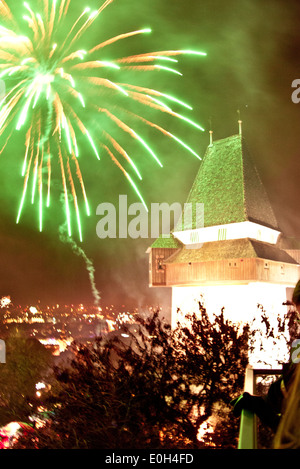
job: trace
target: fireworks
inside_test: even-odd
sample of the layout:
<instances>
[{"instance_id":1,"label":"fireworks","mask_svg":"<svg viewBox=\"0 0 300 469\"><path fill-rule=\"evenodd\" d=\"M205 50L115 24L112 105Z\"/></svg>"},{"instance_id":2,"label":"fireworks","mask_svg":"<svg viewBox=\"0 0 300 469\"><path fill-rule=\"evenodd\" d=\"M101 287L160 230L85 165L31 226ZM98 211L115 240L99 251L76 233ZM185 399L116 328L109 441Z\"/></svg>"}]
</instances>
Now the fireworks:
<instances>
[{"instance_id":1,"label":"fireworks","mask_svg":"<svg viewBox=\"0 0 300 469\"><path fill-rule=\"evenodd\" d=\"M39 212L39 230L43 230L43 211L50 206L51 194L51 183L56 166L61 176L65 213L69 236L72 236L72 218L74 213L80 240L82 236L80 205L77 193L82 193L86 214L90 216L90 208L79 162L83 147L86 154L90 148L97 160L107 154L123 173L142 202L146 205L135 180L142 180L141 172L124 147L122 134L138 142L144 151L158 164L163 165L150 146L135 129L132 122L150 126L175 141L198 158L197 154L185 143L166 129L135 112L135 107L130 107L130 103L153 109L159 113L166 113L201 130L200 126L184 115L172 110L171 104L190 110L190 106L178 99L158 90L123 82L123 75L160 71L164 73L181 74L174 66L178 60L174 57L184 54L207 55L203 52L175 50L146 53L108 60L106 52L112 44L130 37L149 33L150 29L142 29L122 34L108 39L87 50L83 48L88 31L113 0L106 0L95 12L86 7L70 28L71 11L70 0L46 0L33 3L43 7L39 12L34 11L36 7L24 1L24 17L13 14L9 7L9 2L0 1L0 77L5 83L5 95L0 104L0 139L2 152L14 132L24 135L25 150L22 164L23 190L17 217L19 223L26 199L30 198L32 204L36 204Z\"/></svg>"}]
</instances>

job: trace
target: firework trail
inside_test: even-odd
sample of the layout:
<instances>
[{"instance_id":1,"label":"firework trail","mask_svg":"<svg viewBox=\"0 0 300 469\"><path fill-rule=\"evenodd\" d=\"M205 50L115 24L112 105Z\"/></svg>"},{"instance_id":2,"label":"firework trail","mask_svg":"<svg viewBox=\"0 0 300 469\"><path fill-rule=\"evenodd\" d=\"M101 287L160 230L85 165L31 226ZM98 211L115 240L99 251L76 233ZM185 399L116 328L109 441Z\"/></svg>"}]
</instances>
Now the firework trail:
<instances>
[{"instance_id":1,"label":"firework trail","mask_svg":"<svg viewBox=\"0 0 300 469\"><path fill-rule=\"evenodd\" d=\"M123 135L128 137L128 142L135 141L140 145L142 150L161 166L161 162L150 146L136 130L135 123L148 125L175 141L185 149L201 159L187 144L160 125L151 122L142 115L145 109L155 110L161 116L166 114L198 129L204 129L188 117L174 110L170 106L192 110L190 106L175 97L163 92L130 83L124 83L122 77L130 73L134 80L139 73L159 73L182 74L172 66L179 61L174 57L185 54L206 55L202 52L182 50L152 52L107 60L110 48L114 44L131 37L150 33L151 29L141 29L117 35L102 42L87 50L82 47L91 27L113 0L106 0L95 12L86 7L71 26L70 0L33 0L33 5L43 6L38 14L30 4L24 1L24 17L15 7L15 0L0 1L0 79L5 81L5 95L0 102L0 153L4 149L14 133L18 132L24 135L25 151L22 166L23 190L17 216L19 222L28 196L38 208L39 230L43 230L43 212L51 204L51 183L57 171L60 175L64 194L64 208L68 234L72 236L73 218L75 218L80 241L82 240L81 205L85 207L86 214L90 215L89 204L79 162L83 144L86 153L90 150L99 161L104 153L120 168L134 191L147 208L136 182L142 180L141 171L123 146ZM130 104L134 102L134 113ZM77 191L81 194L79 201Z\"/></svg>"},{"instance_id":2,"label":"firework trail","mask_svg":"<svg viewBox=\"0 0 300 469\"><path fill-rule=\"evenodd\" d=\"M87 256L83 249L77 245L73 238L68 235L68 228L66 223L65 223L59 227L59 235L60 239L63 243L67 243L71 245L72 250L77 256L82 257L85 263L88 272L91 288L92 293L94 298L94 302L95 306L98 306L101 298L99 293L96 287L94 275L95 271L93 263Z\"/></svg>"}]
</instances>

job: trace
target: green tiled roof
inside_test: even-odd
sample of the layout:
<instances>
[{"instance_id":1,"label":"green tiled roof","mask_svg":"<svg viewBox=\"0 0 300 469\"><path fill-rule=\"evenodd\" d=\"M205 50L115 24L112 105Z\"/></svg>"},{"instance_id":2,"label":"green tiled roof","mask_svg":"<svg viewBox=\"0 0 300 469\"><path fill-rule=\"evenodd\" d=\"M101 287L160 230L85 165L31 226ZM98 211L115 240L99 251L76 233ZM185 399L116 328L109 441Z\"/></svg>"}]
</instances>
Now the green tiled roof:
<instances>
[{"instance_id":1,"label":"green tiled roof","mask_svg":"<svg viewBox=\"0 0 300 469\"><path fill-rule=\"evenodd\" d=\"M252 221L278 230L278 224L267 195L256 168L251 158L244 140L239 134L214 142L212 146L208 147L186 202L194 204L199 203L204 203L204 227L247 221ZM193 226L185 225L185 229L196 228L196 219L193 215ZM183 228L176 227L175 231Z\"/></svg>"},{"instance_id":2,"label":"green tiled roof","mask_svg":"<svg viewBox=\"0 0 300 469\"><path fill-rule=\"evenodd\" d=\"M258 258L292 264L296 264L298 263L284 251L273 245L247 238L242 239L228 240L203 243L202 247L198 249L188 249L184 247L179 251L170 256L165 262L168 264L173 263L180 264L214 261L227 259Z\"/></svg>"},{"instance_id":3,"label":"green tiled roof","mask_svg":"<svg viewBox=\"0 0 300 469\"><path fill-rule=\"evenodd\" d=\"M150 246L153 248L169 248L173 249L175 248L179 248L183 246L181 242L175 238L174 237L171 233L170 236L166 238L162 237L162 235L154 241L154 243Z\"/></svg>"}]
</instances>

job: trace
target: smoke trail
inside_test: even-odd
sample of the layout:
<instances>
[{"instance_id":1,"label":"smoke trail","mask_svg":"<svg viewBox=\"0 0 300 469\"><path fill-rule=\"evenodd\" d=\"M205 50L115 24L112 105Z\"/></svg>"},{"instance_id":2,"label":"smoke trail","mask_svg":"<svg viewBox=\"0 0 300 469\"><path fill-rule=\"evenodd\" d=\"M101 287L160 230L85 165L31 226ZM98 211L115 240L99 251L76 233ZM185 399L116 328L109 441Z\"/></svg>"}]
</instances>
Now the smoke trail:
<instances>
[{"instance_id":1,"label":"smoke trail","mask_svg":"<svg viewBox=\"0 0 300 469\"><path fill-rule=\"evenodd\" d=\"M95 282L94 274L95 270L92 262L86 255L83 249L79 247L73 239L68 234L68 230L67 223L65 223L59 227L59 234L60 240L64 243L69 243L73 251L76 255L80 256L84 259L89 276L91 287L92 292L94 299L94 305L98 306L101 298L99 293L96 287Z\"/></svg>"}]
</instances>

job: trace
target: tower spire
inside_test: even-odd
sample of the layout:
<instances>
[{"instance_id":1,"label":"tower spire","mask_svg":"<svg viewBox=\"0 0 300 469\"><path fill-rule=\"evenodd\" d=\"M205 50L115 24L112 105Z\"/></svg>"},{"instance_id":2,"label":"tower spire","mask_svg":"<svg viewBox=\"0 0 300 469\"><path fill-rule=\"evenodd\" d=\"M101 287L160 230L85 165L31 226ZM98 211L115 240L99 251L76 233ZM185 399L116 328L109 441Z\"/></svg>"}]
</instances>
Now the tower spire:
<instances>
[{"instance_id":1,"label":"tower spire","mask_svg":"<svg viewBox=\"0 0 300 469\"><path fill-rule=\"evenodd\" d=\"M242 136L242 122L240 114L240 110L237 110L238 115L239 119L238 118L239 130L239 135Z\"/></svg>"},{"instance_id":2,"label":"tower spire","mask_svg":"<svg viewBox=\"0 0 300 469\"><path fill-rule=\"evenodd\" d=\"M209 120L210 128L209 132L210 136L210 142L209 147L212 147L213 145L213 136L212 123L212 119L210 116Z\"/></svg>"}]
</instances>

